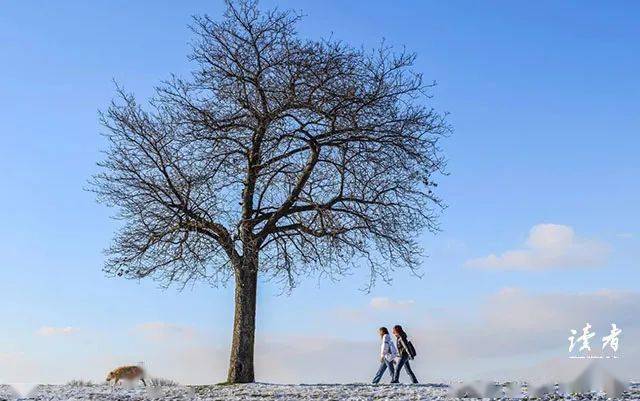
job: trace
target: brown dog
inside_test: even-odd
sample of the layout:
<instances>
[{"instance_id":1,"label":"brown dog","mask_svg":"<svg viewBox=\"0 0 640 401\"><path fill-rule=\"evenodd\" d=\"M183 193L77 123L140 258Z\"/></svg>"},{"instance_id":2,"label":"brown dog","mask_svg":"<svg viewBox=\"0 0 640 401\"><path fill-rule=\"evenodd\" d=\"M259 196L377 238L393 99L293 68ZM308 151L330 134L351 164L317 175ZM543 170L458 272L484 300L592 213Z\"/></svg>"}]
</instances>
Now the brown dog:
<instances>
[{"instance_id":1,"label":"brown dog","mask_svg":"<svg viewBox=\"0 0 640 401\"><path fill-rule=\"evenodd\" d=\"M123 379L133 381L139 378L146 387L144 370L138 366L122 366L110 372L106 378L107 382L114 380L114 385L116 385L119 380Z\"/></svg>"}]
</instances>

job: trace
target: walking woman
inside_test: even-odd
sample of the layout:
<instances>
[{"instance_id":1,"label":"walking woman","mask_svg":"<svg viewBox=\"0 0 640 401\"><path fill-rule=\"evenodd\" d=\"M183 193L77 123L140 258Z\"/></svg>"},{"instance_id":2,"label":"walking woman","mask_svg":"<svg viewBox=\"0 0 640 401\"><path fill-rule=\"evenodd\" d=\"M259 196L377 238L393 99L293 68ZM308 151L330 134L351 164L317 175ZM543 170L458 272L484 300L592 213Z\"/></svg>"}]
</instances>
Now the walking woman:
<instances>
[{"instance_id":1,"label":"walking woman","mask_svg":"<svg viewBox=\"0 0 640 401\"><path fill-rule=\"evenodd\" d=\"M406 334L400 325L393 326L393 333L397 340L397 347L400 358L396 367L393 378L392 383L399 383L399 377L401 369L404 367L409 375L411 379L414 384L418 383L418 381L410 366L409 360L412 357L409 351L408 346L409 342Z\"/></svg>"},{"instance_id":2,"label":"walking woman","mask_svg":"<svg viewBox=\"0 0 640 401\"><path fill-rule=\"evenodd\" d=\"M378 384L387 368L389 369L392 382L394 377L394 361L398 354L395 346L386 327L381 327L379 330L379 334L382 340L380 350L380 366L372 382L374 384Z\"/></svg>"}]
</instances>

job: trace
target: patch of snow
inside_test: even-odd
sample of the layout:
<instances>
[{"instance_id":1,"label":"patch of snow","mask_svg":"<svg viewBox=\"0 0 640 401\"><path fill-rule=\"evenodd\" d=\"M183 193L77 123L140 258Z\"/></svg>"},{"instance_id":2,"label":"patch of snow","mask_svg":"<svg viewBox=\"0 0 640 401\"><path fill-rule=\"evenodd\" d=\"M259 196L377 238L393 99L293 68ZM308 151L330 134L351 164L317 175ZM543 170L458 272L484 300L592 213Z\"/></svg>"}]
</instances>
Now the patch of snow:
<instances>
[{"instance_id":1,"label":"patch of snow","mask_svg":"<svg viewBox=\"0 0 640 401\"><path fill-rule=\"evenodd\" d=\"M405 400L418 401L422 400L443 401L448 399L449 386L444 384L397 384L393 385L387 384L372 385L368 384L316 384L288 385L256 383L257 384L237 385L179 386L173 387L134 387L101 385L81 386L57 385L40 385L24 398L20 398L9 386L0 386L0 401L28 400L33 401L82 401L86 400L117 401L141 401L145 400L170 401L280 401L317 400L346 401L364 401ZM544 400L563 401L561 400L575 401L580 400L605 401L607 396L592 394L577 395L563 397L556 395L545 396ZM619 399L624 401L640 400L640 386L633 385L631 389Z\"/></svg>"}]
</instances>

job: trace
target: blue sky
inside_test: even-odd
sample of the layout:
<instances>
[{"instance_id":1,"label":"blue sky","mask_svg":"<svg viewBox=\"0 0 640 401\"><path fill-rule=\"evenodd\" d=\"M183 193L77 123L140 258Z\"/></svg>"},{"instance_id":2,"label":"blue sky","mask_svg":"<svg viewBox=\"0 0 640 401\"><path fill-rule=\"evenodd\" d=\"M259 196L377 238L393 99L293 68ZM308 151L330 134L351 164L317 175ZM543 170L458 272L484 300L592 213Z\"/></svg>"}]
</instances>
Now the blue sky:
<instances>
[{"instance_id":1,"label":"blue sky","mask_svg":"<svg viewBox=\"0 0 640 401\"><path fill-rule=\"evenodd\" d=\"M305 361L347 346L359 357L371 352L370 360L356 362L353 370L327 372L321 363L311 375L273 361L267 349L278 349L273 343L259 344L258 378L267 381L348 381L368 379L375 369L375 327L401 322L414 330L425 351L437 348L442 338L432 336L435 330L445 333L444 338L461 338L461 326L485 329L494 323L495 306L519 305L514 314L554 307L558 298L567 305L566 320L539 320L545 342L532 342L528 356L489 357L453 347L439 357L449 365L440 371L423 359L422 377L435 379L478 374L473 365L502 369L539 364L542 358L565 357L566 332L586 319L603 322L596 328L603 332L614 317L635 324L630 313L640 308L637 291L640 226L639 202L640 54L640 4L629 1L613 2L389 2L379 1L328 2L261 1L261 7L297 8L307 15L298 28L302 36L317 38L331 35L354 44L373 48L380 40L418 52L416 69L437 82L431 105L449 113L455 133L443 142L450 175L440 180L440 193L449 206L441 218L442 233L420 238L427 254L420 280L403 271L395 272L393 286L380 284L369 294L358 291L367 281L364 270L335 283L309 279L290 296L278 296L279 289L265 282L259 294L258 340L304 343ZM160 290L155 283L108 279L102 273L103 252L118 224L109 218L114 212L96 203L92 194L83 190L104 145L97 116L114 95L113 78L144 100L152 93L153 86L172 73L187 74L191 67L187 61L190 15L206 13L217 19L223 11L222 1L147 2L64 2L4 2L0 19L2 58L0 65L0 169L3 179L0 213L0 355L10 364L0 365L0 379L18 381L62 381L81 376L97 379L114 364L143 360L162 374L186 381L218 381L224 377L233 306L231 288L212 289L201 285L184 291ZM88 366L84 372L52 372L51 366L81 362ZM190 351L203 372L190 373ZM528 232L539 224L537 237ZM480 345L493 340L479 336Z\"/></svg>"}]
</instances>

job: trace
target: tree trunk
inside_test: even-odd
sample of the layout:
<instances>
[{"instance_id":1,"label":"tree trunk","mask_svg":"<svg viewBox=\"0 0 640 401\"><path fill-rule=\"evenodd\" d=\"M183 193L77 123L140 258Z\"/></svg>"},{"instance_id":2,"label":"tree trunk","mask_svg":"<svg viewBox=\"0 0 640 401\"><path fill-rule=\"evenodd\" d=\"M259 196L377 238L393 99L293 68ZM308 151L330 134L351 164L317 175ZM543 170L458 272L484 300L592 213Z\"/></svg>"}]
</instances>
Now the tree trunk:
<instances>
[{"instance_id":1,"label":"tree trunk","mask_svg":"<svg viewBox=\"0 0 640 401\"><path fill-rule=\"evenodd\" d=\"M255 328L258 262L256 257L245 260L242 267L236 269L235 278L235 307L233 335L228 376L227 382L232 383L249 383L254 382L254 350Z\"/></svg>"}]
</instances>

